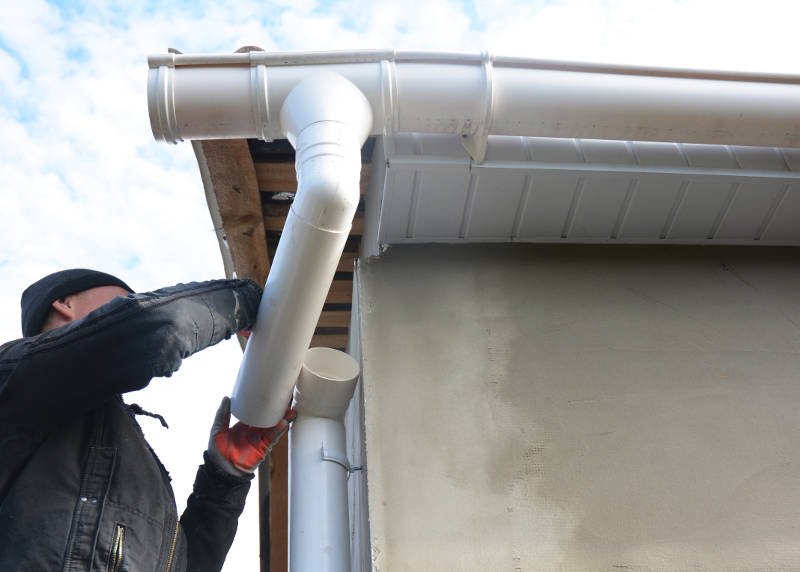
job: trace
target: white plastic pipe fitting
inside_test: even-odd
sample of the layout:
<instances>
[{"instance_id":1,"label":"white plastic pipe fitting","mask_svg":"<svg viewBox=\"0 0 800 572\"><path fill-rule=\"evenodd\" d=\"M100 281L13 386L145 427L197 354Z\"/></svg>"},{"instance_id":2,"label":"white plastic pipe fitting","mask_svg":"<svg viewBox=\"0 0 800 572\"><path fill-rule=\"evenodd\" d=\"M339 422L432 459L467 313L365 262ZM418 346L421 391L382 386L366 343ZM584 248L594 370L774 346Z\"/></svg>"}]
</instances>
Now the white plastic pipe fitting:
<instances>
[{"instance_id":1,"label":"white plastic pipe fitting","mask_svg":"<svg viewBox=\"0 0 800 572\"><path fill-rule=\"evenodd\" d=\"M290 470L291 478L290 501L290 571L295 572L348 572L350 568L347 480L351 469L346 456L345 431L342 419L352 397L360 369L358 364L350 355L328 348L312 348L307 351L295 393L295 407L299 414L290 433Z\"/></svg>"}]
</instances>

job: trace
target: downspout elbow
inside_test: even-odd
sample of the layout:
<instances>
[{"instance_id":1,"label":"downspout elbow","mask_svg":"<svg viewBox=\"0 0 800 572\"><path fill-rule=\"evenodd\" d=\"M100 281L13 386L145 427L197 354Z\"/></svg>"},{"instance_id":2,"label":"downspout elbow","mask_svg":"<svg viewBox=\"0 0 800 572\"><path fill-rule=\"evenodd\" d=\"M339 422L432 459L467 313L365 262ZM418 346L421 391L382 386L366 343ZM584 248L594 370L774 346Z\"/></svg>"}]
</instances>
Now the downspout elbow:
<instances>
[{"instance_id":1,"label":"downspout elbow","mask_svg":"<svg viewBox=\"0 0 800 572\"><path fill-rule=\"evenodd\" d=\"M296 168L298 181L298 190L292 205L292 211L304 221L318 229L333 232L349 232L360 198L360 145L343 145L340 138L332 141L314 137L318 131L339 131L344 127L337 123L324 122L315 124L304 131L298 148ZM323 143L310 143L304 148L302 138L310 134L317 141L327 141Z\"/></svg>"},{"instance_id":2,"label":"downspout elbow","mask_svg":"<svg viewBox=\"0 0 800 572\"><path fill-rule=\"evenodd\" d=\"M298 182L298 191L292 208L297 215L317 228L333 231L349 230L360 196L359 186L361 162L360 150L372 127L372 108L362 92L342 76L328 71L322 71L306 79L295 87L286 99L280 111L281 128L296 151L296 167Z\"/></svg>"}]
</instances>

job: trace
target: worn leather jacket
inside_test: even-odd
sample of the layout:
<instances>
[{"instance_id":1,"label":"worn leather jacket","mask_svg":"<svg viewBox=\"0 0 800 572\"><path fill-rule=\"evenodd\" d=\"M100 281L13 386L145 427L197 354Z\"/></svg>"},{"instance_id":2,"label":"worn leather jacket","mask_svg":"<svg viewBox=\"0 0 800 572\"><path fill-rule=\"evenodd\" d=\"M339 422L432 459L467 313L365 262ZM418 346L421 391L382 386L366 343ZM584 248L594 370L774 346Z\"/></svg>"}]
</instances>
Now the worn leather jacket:
<instances>
[{"instance_id":1,"label":"worn leather jacket","mask_svg":"<svg viewBox=\"0 0 800 572\"><path fill-rule=\"evenodd\" d=\"M148 445L130 409L123 402L120 394L145 387L154 376L169 376L186 357L253 325L261 289L250 280L222 280L176 286L149 293L118 297L81 319L40 335L19 339L0 346L0 571L219 571L232 542L252 477L234 477L221 470L208 459L199 469L186 510L179 520L168 474Z\"/></svg>"}]
</instances>

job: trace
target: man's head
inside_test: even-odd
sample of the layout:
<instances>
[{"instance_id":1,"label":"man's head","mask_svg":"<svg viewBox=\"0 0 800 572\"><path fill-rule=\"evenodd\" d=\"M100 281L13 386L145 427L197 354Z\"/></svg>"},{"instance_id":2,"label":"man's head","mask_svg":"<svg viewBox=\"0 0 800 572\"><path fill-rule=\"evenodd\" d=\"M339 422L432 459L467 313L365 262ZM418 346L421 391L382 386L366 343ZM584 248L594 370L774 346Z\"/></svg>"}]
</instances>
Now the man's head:
<instances>
[{"instance_id":1,"label":"man's head","mask_svg":"<svg viewBox=\"0 0 800 572\"><path fill-rule=\"evenodd\" d=\"M121 280L109 274L87 269L70 269L50 274L31 285L23 292L21 301L22 313L22 326L23 336L32 336L58 327L81 318L93 310L98 308L117 296L125 296L134 291Z\"/></svg>"}]
</instances>

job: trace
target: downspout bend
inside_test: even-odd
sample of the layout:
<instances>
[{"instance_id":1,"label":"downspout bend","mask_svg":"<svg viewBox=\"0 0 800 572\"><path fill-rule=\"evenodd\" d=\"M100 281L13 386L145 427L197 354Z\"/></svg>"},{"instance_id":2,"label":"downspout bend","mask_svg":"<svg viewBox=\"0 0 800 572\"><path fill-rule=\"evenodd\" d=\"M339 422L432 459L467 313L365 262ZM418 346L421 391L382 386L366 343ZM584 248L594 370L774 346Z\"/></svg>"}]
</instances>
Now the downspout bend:
<instances>
[{"instance_id":1,"label":"downspout bend","mask_svg":"<svg viewBox=\"0 0 800 572\"><path fill-rule=\"evenodd\" d=\"M280 111L281 129L296 150L295 162L298 181L298 192L291 207L297 215L320 229L334 231L349 230L360 196L359 185L361 162L360 150L372 127L372 109L367 99L357 87L340 75L329 71L319 71L298 84L287 97Z\"/></svg>"},{"instance_id":2,"label":"downspout bend","mask_svg":"<svg viewBox=\"0 0 800 572\"><path fill-rule=\"evenodd\" d=\"M232 395L232 413L247 424L266 427L278 422L286 409L339 262L360 197L361 148L372 127L372 110L365 96L350 81L330 71L321 71L309 76L292 89L281 108L280 117L282 130L296 149L298 188L283 231L264 290L255 326L249 339Z\"/></svg>"}]
</instances>

